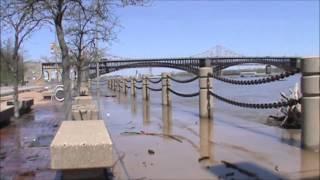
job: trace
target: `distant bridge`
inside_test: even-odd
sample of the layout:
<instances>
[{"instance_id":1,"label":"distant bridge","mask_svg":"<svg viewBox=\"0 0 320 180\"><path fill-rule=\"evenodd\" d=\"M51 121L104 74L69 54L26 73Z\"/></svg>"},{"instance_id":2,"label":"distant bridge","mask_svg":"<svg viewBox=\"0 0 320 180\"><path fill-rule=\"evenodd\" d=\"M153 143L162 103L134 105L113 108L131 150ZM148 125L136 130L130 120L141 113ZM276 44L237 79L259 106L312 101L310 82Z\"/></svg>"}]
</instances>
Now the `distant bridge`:
<instances>
[{"instance_id":1,"label":"distant bridge","mask_svg":"<svg viewBox=\"0 0 320 180\"><path fill-rule=\"evenodd\" d=\"M202 57L188 57L186 58L166 58L144 59L114 60L110 61L106 59L102 59L99 63L100 75L109 73L124 69L133 68L138 68L161 67L170 68L182 70L198 75L199 67L213 67L214 72L216 72L231 66L246 64L259 64L272 65L284 70L285 71L294 71L299 69L300 58L296 57L212 57L208 58ZM97 63L92 63L89 65L90 77L92 78L96 77L97 71Z\"/></svg>"}]
</instances>

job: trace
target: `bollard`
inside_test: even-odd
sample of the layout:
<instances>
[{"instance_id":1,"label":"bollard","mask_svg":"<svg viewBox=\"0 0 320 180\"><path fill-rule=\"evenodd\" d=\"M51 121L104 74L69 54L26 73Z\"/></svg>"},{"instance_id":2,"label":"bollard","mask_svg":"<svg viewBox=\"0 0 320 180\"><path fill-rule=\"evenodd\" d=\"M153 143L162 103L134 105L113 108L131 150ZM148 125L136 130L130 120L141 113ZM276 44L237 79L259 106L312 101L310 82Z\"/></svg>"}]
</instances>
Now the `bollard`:
<instances>
[{"instance_id":1,"label":"bollard","mask_svg":"<svg viewBox=\"0 0 320 180\"><path fill-rule=\"evenodd\" d=\"M172 107L164 105L162 105L162 113L163 129L163 134L168 135L172 135Z\"/></svg>"},{"instance_id":2,"label":"bollard","mask_svg":"<svg viewBox=\"0 0 320 180\"><path fill-rule=\"evenodd\" d=\"M170 74L168 73L163 73L161 74L162 88L162 104L165 105L170 106L171 104L171 96L169 91L168 88L170 88L170 79L168 78Z\"/></svg>"},{"instance_id":3,"label":"bollard","mask_svg":"<svg viewBox=\"0 0 320 180\"><path fill-rule=\"evenodd\" d=\"M302 130L302 146L307 149L310 149L318 151L320 150L319 146L320 134L319 135L320 125L320 94L320 57L314 58L306 58L302 60L302 80L301 84L302 96L302 119L303 123Z\"/></svg>"},{"instance_id":4,"label":"bollard","mask_svg":"<svg viewBox=\"0 0 320 180\"><path fill-rule=\"evenodd\" d=\"M135 82L136 84L135 79L134 77L133 77L131 77L131 96L135 97L136 95Z\"/></svg>"},{"instance_id":5,"label":"bollard","mask_svg":"<svg viewBox=\"0 0 320 180\"><path fill-rule=\"evenodd\" d=\"M206 166L210 165L212 157L212 152L211 143L210 141L212 137L212 123L213 123L212 119L208 118L200 118L199 133L200 140L199 143L199 147L200 157L208 157L208 159L207 159L200 164L202 164Z\"/></svg>"},{"instance_id":6,"label":"bollard","mask_svg":"<svg viewBox=\"0 0 320 180\"><path fill-rule=\"evenodd\" d=\"M149 100L149 96L148 85L148 81L147 76L143 76L142 87L142 89L143 99L147 101Z\"/></svg>"},{"instance_id":7,"label":"bollard","mask_svg":"<svg viewBox=\"0 0 320 180\"><path fill-rule=\"evenodd\" d=\"M124 94L127 95L127 79L125 77L124 79L123 83L124 81L123 87L124 85Z\"/></svg>"},{"instance_id":8,"label":"bollard","mask_svg":"<svg viewBox=\"0 0 320 180\"><path fill-rule=\"evenodd\" d=\"M121 81L118 77L117 81L118 85L118 92L122 91L121 90Z\"/></svg>"},{"instance_id":9,"label":"bollard","mask_svg":"<svg viewBox=\"0 0 320 180\"><path fill-rule=\"evenodd\" d=\"M199 76L200 74L199 81L200 92L199 101L199 109L200 117L206 118L210 118L211 116L211 107L213 104L213 97L208 93L212 88L212 77L208 76L208 75L213 73L213 71L212 67L200 67L199 70Z\"/></svg>"}]
</instances>

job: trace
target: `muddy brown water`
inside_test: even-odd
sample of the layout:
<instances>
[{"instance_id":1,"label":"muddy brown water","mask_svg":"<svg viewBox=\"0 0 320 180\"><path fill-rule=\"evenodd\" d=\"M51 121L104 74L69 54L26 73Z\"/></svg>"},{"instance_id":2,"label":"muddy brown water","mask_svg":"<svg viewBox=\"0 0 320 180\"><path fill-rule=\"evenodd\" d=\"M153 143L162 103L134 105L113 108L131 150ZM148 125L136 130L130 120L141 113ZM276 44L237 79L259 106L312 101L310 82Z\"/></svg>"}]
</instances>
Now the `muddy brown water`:
<instances>
[{"instance_id":1,"label":"muddy brown water","mask_svg":"<svg viewBox=\"0 0 320 180\"><path fill-rule=\"evenodd\" d=\"M270 126L267 120L269 115L278 115L278 110L261 110L241 108L226 104L214 99L213 112L213 120L201 119L198 115L198 98L184 98L173 95L171 108L161 106L161 92L151 92L149 102L143 101L139 89L136 99L121 93L110 91L104 84L101 88L101 96L117 95L115 98L107 97L100 98L100 106L102 110L102 115L112 136L118 156L124 155L123 161L116 166L115 173L117 177L125 178L170 179L258 179L284 179L315 178L319 177L319 152L301 150L300 145L301 130L288 130ZM293 88L297 82L300 82L300 76L296 75L285 80L257 86L236 86L217 81L213 82L214 91L218 94L239 101L255 103L264 103L277 101L280 97L280 92L289 93L289 88ZM198 91L198 83L196 82L185 84L172 83L172 89L185 93L192 93ZM178 138L183 142L179 142L165 136L159 136L147 135L151 133L170 135ZM154 151L153 156L148 153L149 149ZM156 89L159 85L150 84ZM130 136L122 132L131 132Z\"/></svg>"}]
</instances>

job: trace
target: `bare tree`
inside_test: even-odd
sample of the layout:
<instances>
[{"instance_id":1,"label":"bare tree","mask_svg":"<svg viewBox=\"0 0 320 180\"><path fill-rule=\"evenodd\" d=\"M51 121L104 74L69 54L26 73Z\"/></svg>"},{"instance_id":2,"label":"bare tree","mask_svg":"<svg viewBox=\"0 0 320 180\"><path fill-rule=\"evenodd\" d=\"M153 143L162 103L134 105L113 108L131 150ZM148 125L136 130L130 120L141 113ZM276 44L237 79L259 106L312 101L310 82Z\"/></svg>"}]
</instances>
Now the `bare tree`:
<instances>
[{"instance_id":1,"label":"bare tree","mask_svg":"<svg viewBox=\"0 0 320 180\"><path fill-rule=\"evenodd\" d=\"M30 36L35 30L41 26L42 19L35 14L33 1L17 0L12 0L8 1L2 1L0 5L1 22L3 22L2 26L13 38L14 42L12 55L9 59L14 62L7 63L14 76L14 115L16 118L19 117L19 101L18 95L19 73L19 64L22 58L19 57L19 51L21 50L22 44L26 38Z\"/></svg>"},{"instance_id":2,"label":"bare tree","mask_svg":"<svg viewBox=\"0 0 320 180\"><path fill-rule=\"evenodd\" d=\"M74 10L77 10L76 13L80 13L80 17L84 17L88 18L89 14L94 15L88 23L92 24L93 23L98 22L94 20L97 18L106 17L110 16L111 8L112 7L118 6L137 5L141 4L145 1L141 0L93 0L89 1L83 0L37 0L39 6L38 10L54 25L60 49L61 49L62 67L63 69L62 76L64 88L64 102L65 118L70 120L71 116L71 90L70 88L71 82L69 73L71 65L71 59L69 53L69 47L67 43L65 35L66 33L65 29L67 24L71 22L76 22L79 16L74 16ZM100 25L97 23L98 29Z\"/></svg>"},{"instance_id":3,"label":"bare tree","mask_svg":"<svg viewBox=\"0 0 320 180\"><path fill-rule=\"evenodd\" d=\"M74 60L74 65L76 66L78 75L77 82L77 92L80 93L80 87L82 81L86 81L88 77L86 73L89 63L99 58L97 51L98 47L96 47L98 41L109 42L115 39L115 35L113 31L116 25L117 19L110 13L101 13L97 7L101 6L100 2L96 1L95 3L90 4L86 7L77 7L72 11L70 15L74 17L67 25L66 32L67 42L69 46L71 54ZM104 10L108 12L111 10Z\"/></svg>"}]
</instances>

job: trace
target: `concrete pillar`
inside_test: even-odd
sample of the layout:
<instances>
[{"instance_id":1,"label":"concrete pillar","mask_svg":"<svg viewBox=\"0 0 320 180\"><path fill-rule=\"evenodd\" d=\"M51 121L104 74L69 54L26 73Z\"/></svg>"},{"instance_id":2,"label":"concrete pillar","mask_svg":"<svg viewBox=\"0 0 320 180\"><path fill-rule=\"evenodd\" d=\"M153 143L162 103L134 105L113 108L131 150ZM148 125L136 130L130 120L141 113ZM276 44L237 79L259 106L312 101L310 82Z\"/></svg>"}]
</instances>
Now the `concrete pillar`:
<instances>
[{"instance_id":1,"label":"concrete pillar","mask_svg":"<svg viewBox=\"0 0 320 180\"><path fill-rule=\"evenodd\" d=\"M211 144L212 128L212 119L208 118L200 118L199 134L200 140L200 148L199 146L200 153L200 157L207 157L209 158L201 162L201 164L207 166L211 164L212 153Z\"/></svg>"},{"instance_id":2,"label":"concrete pillar","mask_svg":"<svg viewBox=\"0 0 320 180\"><path fill-rule=\"evenodd\" d=\"M143 124L144 126L150 124L150 108L149 101L143 100Z\"/></svg>"},{"instance_id":3,"label":"concrete pillar","mask_svg":"<svg viewBox=\"0 0 320 180\"><path fill-rule=\"evenodd\" d=\"M302 60L302 81L301 85L302 95L302 119L303 123L302 130L302 145L304 148L311 149L319 151L320 150L319 145L320 136L319 132L320 128L320 122L319 124L320 118L320 57L314 58L306 58Z\"/></svg>"},{"instance_id":4,"label":"concrete pillar","mask_svg":"<svg viewBox=\"0 0 320 180\"><path fill-rule=\"evenodd\" d=\"M163 129L163 134L167 135L171 135L172 133L172 107L164 105L162 105L162 113Z\"/></svg>"},{"instance_id":5,"label":"concrete pillar","mask_svg":"<svg viewBox=\"0 0 320 180\"><path fill-rule=\"evenodd\" d=\"M118 92L122 91L121 90L121 81L118 77L117 81L118 83Z\"/></svg>"},{"instance_id":6,"label":"concrete pillar","mask_svg":"<svg viewBox=\"0 0 320 180\"><path fill-rule=\"evenodd\" d=\"M135 85L136 84L135 79L134 77L131 77L131 96L134 97L136 96L136 92Z\"/></svg>"},{"instance_id":7,"label":"concrete pillar","mask_svg":"<svg viewBox=\"0 0 320 180\"><path fill-rule=\"evenodd\" d=\"M212 116L211 113L211 108L213 104L213 97L208 93L212 88L212 82L213 78L208 76L209 74L213 74L213 70L212 67L200 67L199 70L199 76L200 74L199 83L200 90L199 103L199 113L200 117L206 118L210 118Z\"/></svg>"},{"instance_id":8,"label":"concrete pillar","mask_svg":"<svg viewBox=\"0 0 320 180\"><path fill-rule=\"evenodd\" d=\"M143 76L142 87L142 91L143 99L147 101L149 100L149 91L147 87L148 87L148 80L146 76Z\"/></svg>"},{"instance_id":9,"label":"concrete pillar","mask_svg":"<svg viewBox=\"0 0 320 180\"><path fill-rule=\"evenodd\" d=\"M124 92L124 94L127 95L127 79L125 77L123 80Z\"/></svg>"},{"instance_id":10,"label":"concrete pillar","mask_svg":"<svg viewBox=\"0 0 320 180\"><path fill-rule=\"evenodd\" d=\"M170 106L171 104L171 96L169 91L168 88L170 88L170 79L167 77L169 77L169 73L163 73L161 74L162 80L161 79L162 83L162 104L165 105Z\"/></svg>"}]
</instances>

